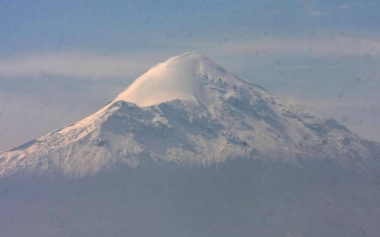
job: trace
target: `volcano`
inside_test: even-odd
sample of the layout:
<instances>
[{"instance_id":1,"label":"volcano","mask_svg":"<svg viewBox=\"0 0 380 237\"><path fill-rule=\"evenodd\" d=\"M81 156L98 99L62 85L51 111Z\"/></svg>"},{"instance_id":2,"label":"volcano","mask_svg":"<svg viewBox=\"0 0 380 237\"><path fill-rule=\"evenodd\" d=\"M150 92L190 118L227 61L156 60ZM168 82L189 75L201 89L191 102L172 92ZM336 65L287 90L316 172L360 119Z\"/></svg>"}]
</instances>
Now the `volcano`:
<instances>
[{"instance_id":1,"label":"volcano","mask_svg":"<svg viewBox=\"0 0 380 237\"><path fill-rule=\"evenodd\" d=\"M299 163L306 159L327 159L358 168L362 167L366 161L376 158L380 152L379 144L361 138L333 119L318 115L302 107L280 99L259 86L243 80L229 72L200 53L192 52L177 56L157 65L138 78L109 104L94 114L78 122L17 147L4 151L0 153L0 174L3 178L16 173L32 173L37 174L58 173L70 176L82 176L110 170L115 166L124 165L134 168L151 163L183 165L215 165L235 158L283 160L288 162Z\"/></svg>"},{"instance_id":2,"label":"volcano","mask_svg":"<svg viewBox=\"0 0 380 237\"><path fill-rule=\"evenodd\" d=\"M259 86L239 78L201 54L192 52L171 58L159 64L137 79L111 102L97 112L78 122L16 147L0 153L0 235L10 237L28 236L35 237L63 236L80 237L86 236L97 237L111 236L192 237L196 236L219 237L242 236L293 237L347 236L364 237L377 237L380 233L380 144L360 138L334 119L321 116L293 103L282 100Z\"/></svg>"}]
</instances>

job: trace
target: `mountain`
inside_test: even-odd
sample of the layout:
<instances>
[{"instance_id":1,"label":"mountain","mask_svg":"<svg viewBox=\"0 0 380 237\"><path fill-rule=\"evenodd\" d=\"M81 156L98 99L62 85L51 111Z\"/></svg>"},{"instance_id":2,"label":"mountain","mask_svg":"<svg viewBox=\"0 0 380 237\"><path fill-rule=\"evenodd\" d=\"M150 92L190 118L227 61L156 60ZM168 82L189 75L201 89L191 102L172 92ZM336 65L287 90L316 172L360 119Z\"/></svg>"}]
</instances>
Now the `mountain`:
<instances>
[{"instance_id":1,"label":"mountain","mask_svg":"<svg viewBox=\"0 0 380 237\"><path fill-rule=\"evenodd\" d=\"M17 173L22 174L51 174L56 173L71 177L78 177L108 171L120 165L137 168L154 164L182 166L211 166L238 158L269 160L279 160L302 166L302 162L312 159L327 160L353 168L363 169L368 161L377 159L380 153L380 144L360 138L334 119L318 115L302 107L280 99L259 86L248 82L234 75L201 54L193 52L170 58L166 62L158 64L136 80L111 102L94 114L76 123L50 133L40 138L0 153L0 177L7 177Z\"/></svg>"},{"instance_id":2,"label":"mountain","mask_svg":"<svg viewBox=\"0 0 380 237\"><path fill-rule=\"evenodd\" d=\"M102 237L106 236L127 237L192 237L196 236L215 237L248 236L277 237L318 237L323 236L346 237L378 237L380 232L380 144L360 138L333 119L320 116L300 106L281 100L261 87L247 82L230 73L201 54L185 53L158 65L140 77L106 106L85 119L22 145L0 153L0 235L10 237L28 236L33 237Z\"/></svg>"}]
</instances>

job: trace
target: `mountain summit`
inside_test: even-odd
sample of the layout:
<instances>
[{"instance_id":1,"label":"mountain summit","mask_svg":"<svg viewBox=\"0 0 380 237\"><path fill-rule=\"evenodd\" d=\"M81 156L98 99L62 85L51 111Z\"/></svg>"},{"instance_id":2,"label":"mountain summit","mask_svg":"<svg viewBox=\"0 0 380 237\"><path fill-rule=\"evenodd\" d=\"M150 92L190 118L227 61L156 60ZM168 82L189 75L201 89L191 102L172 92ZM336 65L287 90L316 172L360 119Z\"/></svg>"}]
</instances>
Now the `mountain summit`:
<instances>
[{"instance_id":1,"label":"mountain summit","mask_svg":"<svg viewBox=\"0 0 380 237\"><path fill-rule=\"evenodd\" d=\"M201 104L208 107L216 102L216 98L208 93L206 84L208 79L215 79L230 85L238 85L242 86L241 80L210 60L202 54L195 52L190 52L179 56L173 57L163 63L159 64L140 77L113 101L121 100L133 103L141 107L145 107L159 104L177 99L194 104Z\"/></svg>"},{"instance_id":2,"label":"mountain summit","mask_svg":"<svg viewBox=\"0 0 380 237\"><path fill-rule=\"evenodd\" d=\"M83 176L109 170L120 164L134 168L150 164L201 165L212 165L238 158L270 160L279 160L300 165L307 159L325 159L355 167L363 168L364 163L380 154L380 144L362 139L331 118L325 118L294 104L282 100L272 95L261 87L247 82L230 73L200 53L186 53L179 56L173 57L151 69L136 80L109 104L94 114L76 123L55 131L40 138L0 153L0 177L6 177L17 173L28 174L46 174L57 173L69 176Z\"/></svg>"}]
</instances>

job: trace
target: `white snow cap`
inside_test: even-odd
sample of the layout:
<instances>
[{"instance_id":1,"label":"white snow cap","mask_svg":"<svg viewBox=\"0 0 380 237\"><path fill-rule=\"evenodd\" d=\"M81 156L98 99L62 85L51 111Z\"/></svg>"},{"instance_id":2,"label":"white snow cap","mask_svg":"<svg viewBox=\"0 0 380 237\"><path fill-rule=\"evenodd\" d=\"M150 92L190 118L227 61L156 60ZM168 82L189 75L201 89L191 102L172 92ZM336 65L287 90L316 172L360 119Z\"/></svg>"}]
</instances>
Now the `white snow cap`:
<instances>
[{"instance_id":1,"label":"white snow cap","mask_svg":"<svg viewBox=\"0 0 380 237\"><path fill-rule=\"evenodd\" d=\"M202 79L207 78L219 79L226 81L238 83L239 79L200 53L194 52L188 52L181 55L170 58L166 62L158 64L133 82L125 91L118 95L114 101L121 100L134 103L141 107L145 107L173 100L178 99L192 103L196 103L200 102L205 105L211 103L212 98L207 94L202 85Z\"/></svg>"}]
</instances>

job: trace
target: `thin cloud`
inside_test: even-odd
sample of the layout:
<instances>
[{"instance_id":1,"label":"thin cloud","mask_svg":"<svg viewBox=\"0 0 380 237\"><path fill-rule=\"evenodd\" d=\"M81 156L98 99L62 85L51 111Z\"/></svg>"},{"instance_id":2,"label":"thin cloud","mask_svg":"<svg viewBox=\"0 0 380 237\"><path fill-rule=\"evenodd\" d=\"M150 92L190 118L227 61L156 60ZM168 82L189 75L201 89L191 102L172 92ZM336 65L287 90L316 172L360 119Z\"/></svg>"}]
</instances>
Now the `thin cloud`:
<instances>
[{"instance_id":1,"label":"thin cloud","mask_svg":"<svg viewBox=\"0 0 380 237\"><path fill-rule=\"evenodd\" d=\"M134 76L138 76L143 73L158 62L164 59L161 54L151 52L142 54L138 56L134 55L130 55L126 57L111 55L102 55L85 53L69 52L60 52L56 53L33 54L15 57L8 59L0 59L0 77L29 77L27 78L40 77L46 75L53 75L74 78L94 79L98 80L112 78L122 78ZM302 38L269 38L249 41L235 42L230 42L223 44L215 44L211 42L204 42L198 45L192 46L201 49L207 48L206 52L213 52L217 55L223 54L227 55L251 54L259 56L290 56L294 55L298 56L317 57L328 56L332 57L347 56L358 56L370 59L380 57L380 41L368 38L352 38L344 36L338 36L331 38L316 38L312 39Z\"/></svg>"},{"instance_id":2,"label":"thin cloud","mask_svg":"<svg viewBox=\"0 0 380 237\"><path fill-rule=\"evenodd\" d=\"M353 7L353 5L349 4L341 4L339 8L342 9L348 9Z\"/></svg>"},{"instance_id":3,"label":"thin cloud","mask_svg":"<svg viewBox=\"0 0 380 237\"><path fill-rule=\"evenodd\" d=\"M147 60L146 58L140 57L130 57L130 58L115 56L107 56L83 53L60 52L58 53L50 53L29 55L8 59L0 59L0 76L7 77L39 77L43 75L52 75L77 78L96 79L118 78L130 75L137 75L152 66L152 59Z\"/></svg>"},{"instance_id":4,"label":"thin cloud","mask_svg":"<svg viewBox=\"0 0 380 237\"><path fill-rule=\"evenodd\" d=\"M328 12L326 11L320 10L315 8L315 6L311 5L305 5L305 14L310 17L320 17L328 14Z\"/></svg>"},{"instance_id":5,"label":"thin cloud","mask_svg":"<svg viewBox=\"0 0 380 237\"><path fill-rule=\"evenodd\" d=\"M318 10L314 10L312 11L307 11L307 15L311 16L312 17L319 17L327 14L327 12Z\"/></svg>"},{"instance_id":6,"label":"thin cloud","mask_svg":"<svg viewBox=\"0 0 380 237\"><path fill-rule=\"evenodd\" d=\"M286 66L282 66L278 67L278 69L283 70L302 70L317 69L334 68L339 68L338 66L334 66L318 65L311 64L309 65L302 65Z\"/></svg>"},{"instance_id":7,"label":"thin cloud","mask_svg":"<svg viewBox=\"0 0 380 237\"><path fill-rule=\"evenodd\" d=\"M352 38L339 36L341 37L314 39L290 38L276 39L266 39L249 41L239 42L234 42L224 45L223 49L224 53L251 53L259 56L282 55L302 55L318 57L321 56L360 56L368 58L376 57L380 56L380 41L374 39Z\"/></svg>"}]
</instances>

